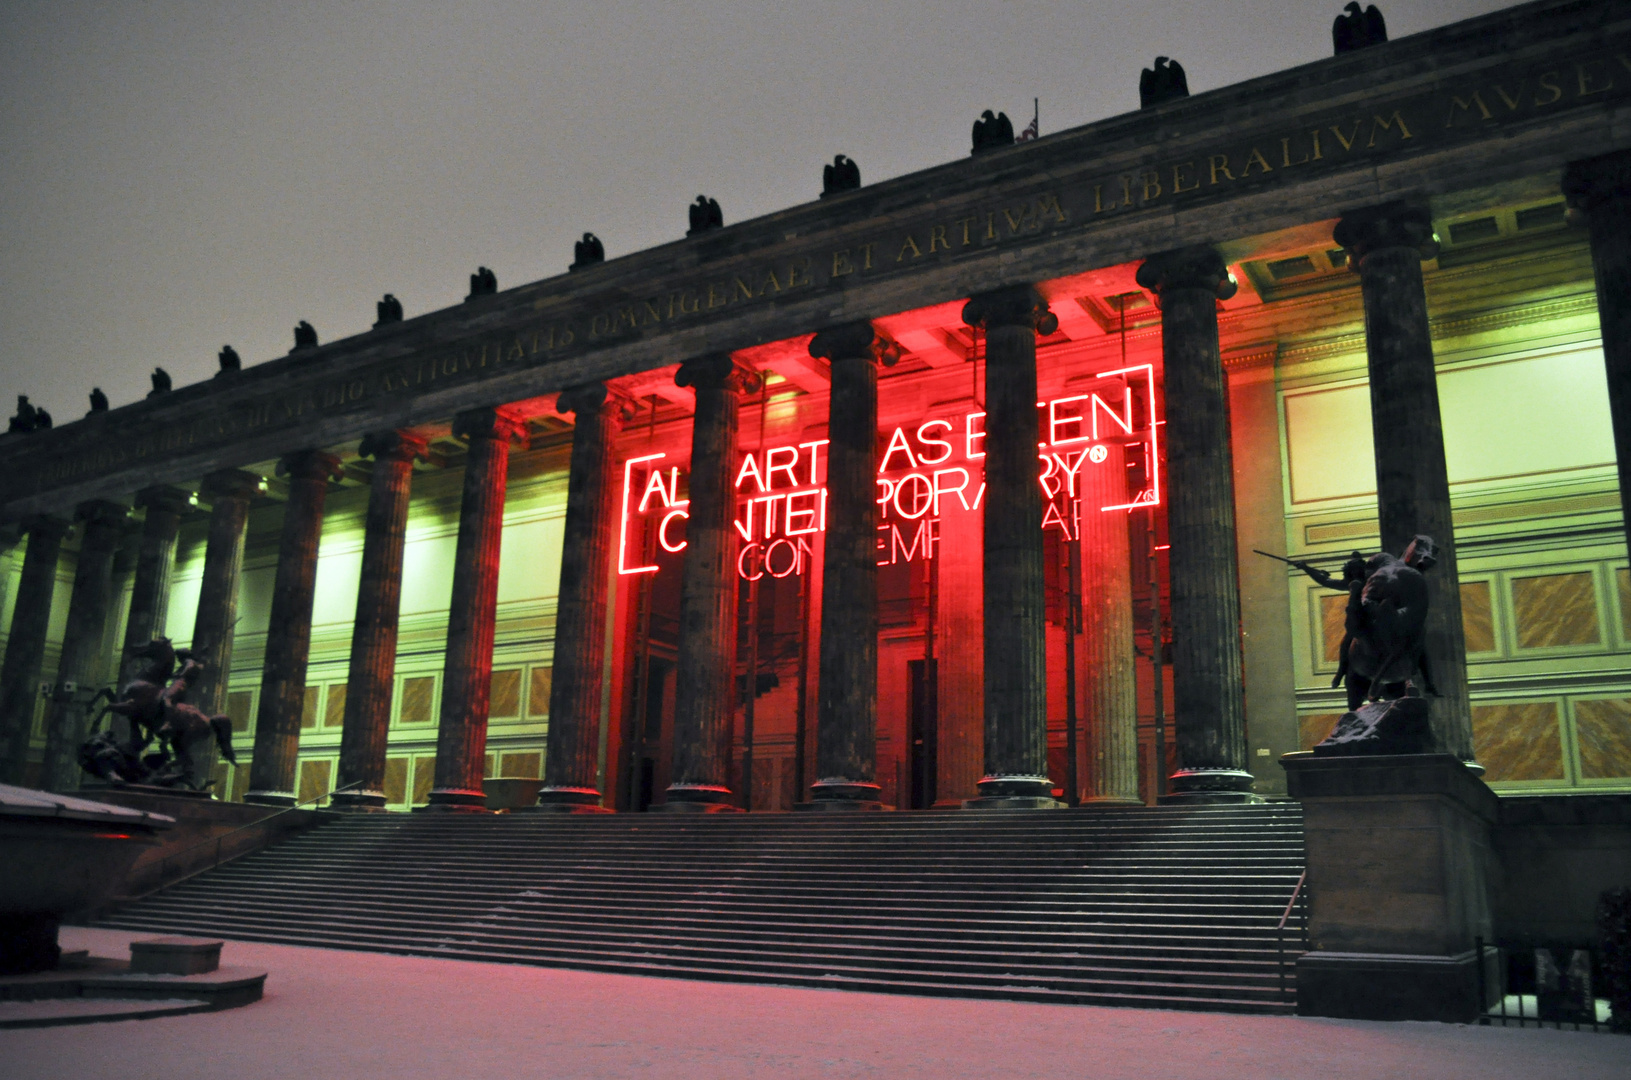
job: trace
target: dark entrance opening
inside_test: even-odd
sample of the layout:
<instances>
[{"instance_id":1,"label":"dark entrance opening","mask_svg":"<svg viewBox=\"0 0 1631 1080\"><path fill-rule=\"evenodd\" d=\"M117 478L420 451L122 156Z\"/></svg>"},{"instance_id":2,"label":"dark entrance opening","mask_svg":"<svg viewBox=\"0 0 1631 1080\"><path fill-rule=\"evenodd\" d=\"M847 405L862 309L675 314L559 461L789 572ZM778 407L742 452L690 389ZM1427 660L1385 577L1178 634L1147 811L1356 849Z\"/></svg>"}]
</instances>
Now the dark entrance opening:
<instances>
[{"instance_id":1,"label":"dark entrance opening","mask_svg":"<svg viewBox=\"0 0 1631 1080\"><path fill-rule=\"evenodd\" d=\"M937 695L937 661L930 659L909 660L909 701L908 742L910 757L910 789L909 808L926 809L933 807L936 797Z\"/></svg>"}]
</instances>

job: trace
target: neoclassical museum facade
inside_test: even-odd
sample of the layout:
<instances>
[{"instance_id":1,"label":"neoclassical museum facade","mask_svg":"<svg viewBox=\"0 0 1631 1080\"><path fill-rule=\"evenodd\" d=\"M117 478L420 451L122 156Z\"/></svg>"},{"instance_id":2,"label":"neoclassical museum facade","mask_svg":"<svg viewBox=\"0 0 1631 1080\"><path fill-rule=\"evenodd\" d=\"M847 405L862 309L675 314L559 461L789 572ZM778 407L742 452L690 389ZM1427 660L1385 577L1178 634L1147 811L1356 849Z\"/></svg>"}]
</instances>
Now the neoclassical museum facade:
<instances>
[{"instance_id":1,"label":"neoclassical museum facade","mask_svg":"<svg viewBox=\"0 0 1631 1080\"><path fill-rule=\"evenodd\" d=\"M1631 455L1631 8L1609 2L1545 0L847 191L722 228L700 215L686 238L501 291L479 275L466 302L314 346L44 431L0 436L0 514L11 529L1 568L0 781L73 790L94 689L115 683L125 647L165 633L209 665L191 700L231 719L240 763L213 765L219 797L278 804L325 794L355 808L481 807L484 778L538 778L541 804L565 809L1022 808L1091 802L1239 802L1286 792L1280 756L1320 741L1346 705L1334 676L1347 597L1260 551L1336 570L1351 550L1399 552L1419 532L1440 542L1428 632L1436 738L1502 792L1631 790L1631 585L1622 515Z\"/></svg>"}]
</instances>

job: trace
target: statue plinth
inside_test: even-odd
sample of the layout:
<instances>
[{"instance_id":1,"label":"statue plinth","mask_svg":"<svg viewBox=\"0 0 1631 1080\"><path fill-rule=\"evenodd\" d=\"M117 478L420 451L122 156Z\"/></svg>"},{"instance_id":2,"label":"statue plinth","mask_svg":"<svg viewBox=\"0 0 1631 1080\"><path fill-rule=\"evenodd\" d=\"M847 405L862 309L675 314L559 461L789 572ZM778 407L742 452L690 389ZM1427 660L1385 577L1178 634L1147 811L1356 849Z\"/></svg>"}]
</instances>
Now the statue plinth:
<instances>
[{"instance_id":1,"label":"statue plinth","mask_svg":"<svg viewBox=\"0 0 1631 1080\"><path fill-rule=\"evenodd\" d=\"M1282 756L1290 795L1303 803L1307 866L1309 951L1297 960L1298 1014L1360 1019L1470 1022L1492 1001L1501 988L1495 950L1487 944L1480 959L1476 942L1491 939L1491 911L1487 880L1491 857L1490 828L1497 818L1497 796L1455 755L1439 753L1324 757L1301 752ZM1479 959L1485 964L1486 1002L1479 1002Z\"/></svg>"}]
</instances>

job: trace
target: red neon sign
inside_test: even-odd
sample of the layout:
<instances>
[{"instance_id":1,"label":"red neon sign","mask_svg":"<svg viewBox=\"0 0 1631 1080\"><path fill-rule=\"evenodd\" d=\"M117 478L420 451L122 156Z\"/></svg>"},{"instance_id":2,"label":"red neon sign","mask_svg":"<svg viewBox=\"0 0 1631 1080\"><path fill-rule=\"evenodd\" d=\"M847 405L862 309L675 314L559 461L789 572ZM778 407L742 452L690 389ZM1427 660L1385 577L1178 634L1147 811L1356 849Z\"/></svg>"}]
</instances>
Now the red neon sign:
<instances>
[{"instance_id":1,"label":"red neon sign","mask_svg":"<svg viewBox=\"0 0 1631 1080\"><path fill-rule=\"evenodd\" d=\"M1099 373L1095 379L1120 380L1118 384L1037 403L1043 411L1038 481L1046 499L1043 526L1073 537L1080 520L1079 482L1084 470L1110 460L1108 445L1118 442L1141 453L1145 484L1131 500L1100 506L1101 513L1159 504L1161 500L1153 367L1141 365ZM972 411L957 419L937 418L893 429L878 467L881 565L933 556L937 522L946 511L979 509L984 495L983 466L984 412ZM801 574L815 551L810 537L826 530L825 439L763 449L744 456L734 482L739 507L733 524L742 541L737 558L738 573L747 580ZM656 572L657 564L627 565L627 535L631 515L655 522L657 543L673 554L686 548L675 523L688 518L688 500L678 499L679 467L654 464L667 454L654 452L625 461L618 568L621 575ZM1147 428L1135 423L1135 394L1143 399ZM908 543L891 517L916 524ZM636 502L636 471L648 462L644 479Z\"/></svg>"}]
</instances>

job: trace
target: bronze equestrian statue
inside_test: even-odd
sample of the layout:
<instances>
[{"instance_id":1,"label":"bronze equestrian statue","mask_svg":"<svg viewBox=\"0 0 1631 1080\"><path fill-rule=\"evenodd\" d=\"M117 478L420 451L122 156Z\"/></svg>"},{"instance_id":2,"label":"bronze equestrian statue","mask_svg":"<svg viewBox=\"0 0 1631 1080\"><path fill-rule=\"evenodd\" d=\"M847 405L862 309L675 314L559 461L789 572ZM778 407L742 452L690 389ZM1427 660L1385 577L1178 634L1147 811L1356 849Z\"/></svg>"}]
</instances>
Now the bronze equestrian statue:
<instances>
[{"instance_id":1,"label":"bronze equestrian statue","mask_svg":"<svg viewBox=\"0 0 1631 1080\"><path fill-rule=\"evenodd\" d=\"M188 649L175 650L168 638L160 637L132 650L132 659L146 661L119 692L101 691L109 703L104 712L126 717L131 727L131 740L121 745L110 732L95 733L81 750L81 767L113 784L139 783L206 791L213 781L197 775L193 752L213 736L224 760L237 764L231 744L231 720L223 715L208 717L184 699L204 666ZM148 745L156 743L155 752L146 753Z\"/></svg>"}]
</instances>

